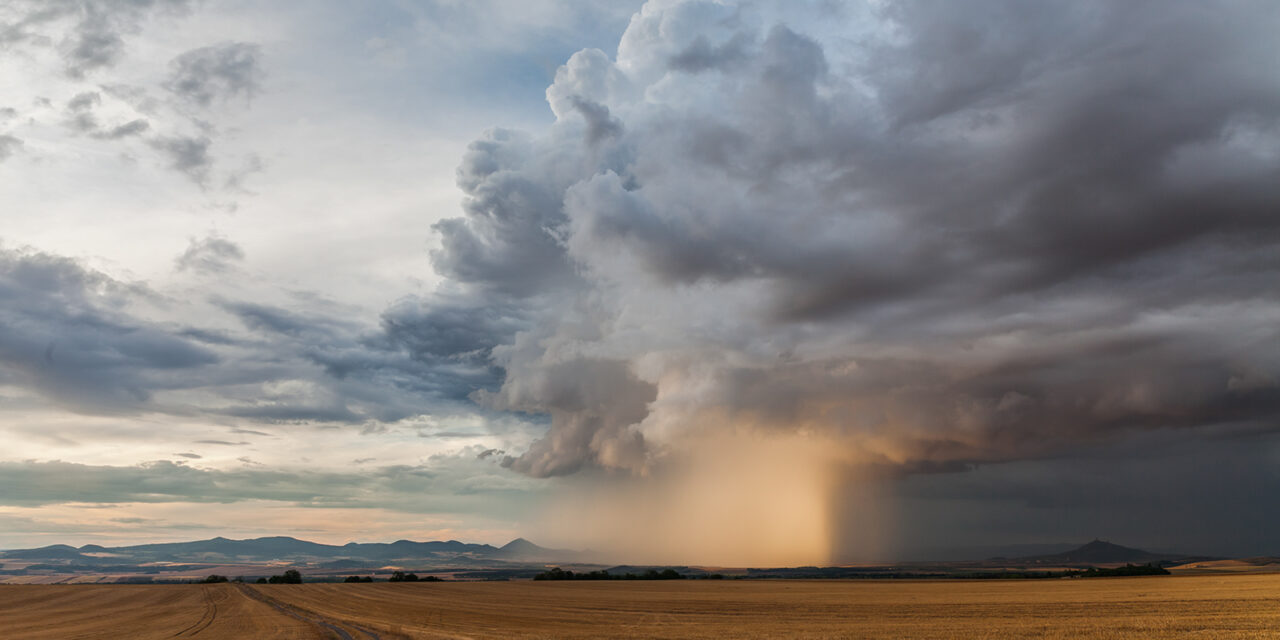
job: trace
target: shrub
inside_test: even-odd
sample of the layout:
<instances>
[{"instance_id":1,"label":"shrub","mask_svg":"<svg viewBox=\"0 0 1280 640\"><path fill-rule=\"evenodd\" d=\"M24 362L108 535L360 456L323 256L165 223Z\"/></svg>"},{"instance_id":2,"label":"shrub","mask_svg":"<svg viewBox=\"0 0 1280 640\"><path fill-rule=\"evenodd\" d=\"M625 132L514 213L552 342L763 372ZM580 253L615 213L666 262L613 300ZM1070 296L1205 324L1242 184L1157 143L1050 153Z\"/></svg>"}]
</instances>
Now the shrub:
<instances>
[{"instance_id":1,"label":"shrub","mask_svg":"<svg viewBox=\"0 0 1280 640\"><path fill-rule=\"evenodd\" d=\"M267 581L270 584L302 584L301 574L296 570L290 569L284 572L284 574L271 576Z\"/></svg>"}]
</instances>

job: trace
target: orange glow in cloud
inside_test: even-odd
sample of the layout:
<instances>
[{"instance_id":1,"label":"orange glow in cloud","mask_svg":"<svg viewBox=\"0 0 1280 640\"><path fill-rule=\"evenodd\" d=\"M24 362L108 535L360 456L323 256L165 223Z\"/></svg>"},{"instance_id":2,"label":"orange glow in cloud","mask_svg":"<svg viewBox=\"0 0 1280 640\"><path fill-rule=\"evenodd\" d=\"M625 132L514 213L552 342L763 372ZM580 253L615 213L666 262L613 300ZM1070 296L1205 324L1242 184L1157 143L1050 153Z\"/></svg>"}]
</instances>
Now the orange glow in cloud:
<instances>
[{"instance_id":1,"label":"orange glow in cloud","mask_svg":"<svg viewBox=\"0 0 1280 640\"><path fill-rule=\"evenodd\" d=\"M594 550L602 561L720 566L791 566L830 563L833 552L833 502L837 482L846 478L831 442L796 433L739 433L704 436L681 445L682 454L655 467L645 476L567 479L571 487L550 509L534 534L553 543Z\"/></svg>"}]
</instances>

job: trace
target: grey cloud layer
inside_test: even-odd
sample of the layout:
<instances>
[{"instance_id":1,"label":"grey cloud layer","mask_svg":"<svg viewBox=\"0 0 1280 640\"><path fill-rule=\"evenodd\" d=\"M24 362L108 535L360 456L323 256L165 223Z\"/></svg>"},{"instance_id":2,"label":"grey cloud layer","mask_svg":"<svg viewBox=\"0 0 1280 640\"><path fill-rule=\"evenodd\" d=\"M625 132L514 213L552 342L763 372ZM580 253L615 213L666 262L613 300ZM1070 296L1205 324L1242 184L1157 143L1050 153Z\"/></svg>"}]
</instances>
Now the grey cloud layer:
<instances>
[{"instance_id":1,"label":"grey cloud layer","mask_svg":"<svg viewBox=\"0 0 1280 640\"><path fill-rule=\"evenodd\" d=\"M99 466L60 462L0 462L0 479L8 489L0 499L3 505L24 507L70 503L164 503L171 502L230 503L257 500L283 502L316 507L391 507L409 512L439 510L466 513L478 508L473 497L481 493L491 500L509 502L508 508L518 509L519 498L531 489L471 454L458 456L436 456L421 466L388 466L357 473L265 469L211 470L176 462L156 461L130 466Z\"/></svg>"},{"instance_id":2,"label":"grey cloud layer","mask_svg":"<svg viewBox=\"0 0 1280 640\"><path fill-rule=\"evenodd\" d=\"M880 7L733 7L701 2L651 2L632 22L614 59L591 49L570 58L547 93L557 123L539 137L496 129L472 145L458 173L468 197L464 217L437 224L443 247L432 256L438 271L469 293L502 296L532 323L491 351L507 376L499 392L477 396L489 406L551 415L548 437L506 464L534 475L556 475L593 465L640 470L687 431L713 424L825 431L862 456L908 465L1019 459L1138 429L1230 425L1265 430L1280 424L1280 302L1276 298L1280 228L1280 79L1272 70L1280 10L1272 3L1086 3L1056 8L992 1L958 7L900 1Z\"/></svg>"},{"instance_id":3,"label":"grey cloud layer","mask_svg":"<svg viewBox=\"0 0 1280 640\"><path fill-rule=\"evenodd\" d=\"M132 303L147 300L153 294L141 287L117 282L66 259L47 255L0 250L0 316L6 329L0 337L0 378L7 384L27 387L73 410L95 413L113 413L146 403L156 389L164 389L220 360L218 354L195 342L182 339L155 323L139 319L128 312Z\"/></svg>"},{"instance_id":4,"label":"grey cloud layer","mask_svg":"<svg viewBox=\"0 0 1280 640\"><path fill-rule=\"evenodd\" d=\"M0 321L6 329L0 336L0 383L30 390L57 406L94 416L122 413L205 414L284 422L364 423L371 420L391 422L422 414L456 412L471 392L496 388L501 375L488 360L488 335L514 331L512 321L488 308L462 314L449 305L433 316L430 300L408 300L386 312L382 328L344 320L331 310L290 309L215 298L206 328L157 319L177 303L142 284L119 282L68 259L35 252L0 249ZM193 242L178 263L197 270L223 269L237 254L236 244L219 237ZM233 324L218 329L217 309ZM198 300L177 306L188 317Z\"/></svg>"}]
</instances>

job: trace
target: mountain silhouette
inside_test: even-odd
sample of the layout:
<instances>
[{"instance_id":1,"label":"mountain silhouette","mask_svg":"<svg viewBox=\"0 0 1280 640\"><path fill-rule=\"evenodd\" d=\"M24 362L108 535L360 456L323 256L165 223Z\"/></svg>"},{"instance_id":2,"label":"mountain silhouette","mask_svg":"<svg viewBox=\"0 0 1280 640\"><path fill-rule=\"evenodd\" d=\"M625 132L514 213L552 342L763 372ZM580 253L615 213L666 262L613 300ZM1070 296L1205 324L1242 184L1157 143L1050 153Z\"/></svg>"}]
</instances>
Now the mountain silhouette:
<instances>
[{"instance_id":1,"label":"mountain silhouette","mask_svg":"<svg viewBox=\"0 0 1280 640\"><path fill-rule=\"evenodd\" d=\"M87 545L79 549L66 545L54 545L33 549L23 549L0 552L0 557L29 560L59 560L95 564L133 562L177 562L311 560L345 560L387 562L418 559L459 561L464 564L472 560L520 561L530 559L567 560L576 555L572 552L544 548L522 538L517 538L500 548L487 544L466 543L455 540L421 542L402 539L391 543L348 543L344 545L329 545L282 536L238 540L218 537L205 540L110 547Z\"/></svg>"},{"instance_id":2,"label":"mountain silhouette","mask_svg":"<svg viewBox=\"0 0 1280 640\"><path fill-rule=\"evenodd\" d=\"M1019 558L1015 560L1022 563L1067 566L1131 563L1136 564L1170 562L1184 560L1189 556L1170 554L1158 554L1096 539L1080 547L1061 553Z\"/></svg>"}]
</instances>

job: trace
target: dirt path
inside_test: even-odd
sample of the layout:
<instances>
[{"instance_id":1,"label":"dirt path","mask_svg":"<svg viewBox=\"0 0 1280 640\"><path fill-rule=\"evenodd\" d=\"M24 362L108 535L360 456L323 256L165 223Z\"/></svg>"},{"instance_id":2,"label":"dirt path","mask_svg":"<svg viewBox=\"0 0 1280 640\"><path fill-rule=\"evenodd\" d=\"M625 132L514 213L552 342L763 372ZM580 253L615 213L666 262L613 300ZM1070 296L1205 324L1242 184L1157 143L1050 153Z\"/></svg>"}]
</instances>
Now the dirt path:
<instances>
[{"instance_id":1,"label":"dirt path","mask_svg":"<svg viewBox=\"0 0 1280 640\"><path fill-rule=\"evenodd\" d=\"M272 607L281 613L316 626L329 632L340 640L383 640L379 633L366 627L320 614L300 607L284 603L255 588L246 585L238 584L237 586L242 594Z\"/></svg>"}]
</instances>

